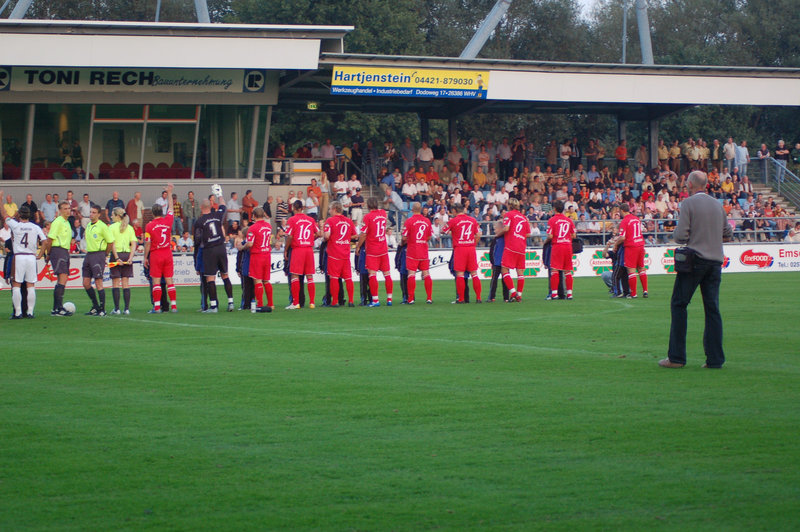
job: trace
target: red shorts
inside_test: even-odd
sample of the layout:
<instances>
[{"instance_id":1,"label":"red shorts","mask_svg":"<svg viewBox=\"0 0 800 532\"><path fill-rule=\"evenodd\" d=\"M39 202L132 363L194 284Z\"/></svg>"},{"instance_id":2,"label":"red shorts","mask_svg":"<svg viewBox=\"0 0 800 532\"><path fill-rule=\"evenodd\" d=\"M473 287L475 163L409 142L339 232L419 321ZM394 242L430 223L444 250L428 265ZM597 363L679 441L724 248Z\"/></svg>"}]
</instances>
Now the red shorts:
<instances>
[{"instance_id":1,"label":"red shorts","mask_svg":"<svg viewBox=\"0 0 800 532\"><path fill-rule=\"evenodd\" d=\"M516 252L506 248L503 252L501 263L501 266L505 268L518 270L525 269L525 253ZM461 271L460 269L455 271Z\"/></svg>"},{"instance_id":2,"label":"red shorts","mask_svg":"<svg viewBox=\"0 0 800 532\"><path fill-rule=\"evenodd\" d=\"M641 247L625 247L624 252L624 262L626 268L644 268L645 249L642 245Z\"/></svg>"},{"instance_id":3,"label":"red shorts","mask_svg":"<svg viewBox=\"0 0 800 532\"><path fill-rule=\"evenodd\" d=\"M453 270L456 272L477 272L478 267L477 264L476 250L472 247L459 247L454 248L453 259Z\"/></svg>"},{"instance_id":4,"label":"red shorts","mask_svg":"<svg viewBox=\"0 0 800 532\"><path fill-rule=\"evenodd\" d=\"M352 270L349 258L343 259L334 258L329 256L327 260L327 273L331 278L335 279L339 278L347 280L352 279Z\"/></svg>"},{"instance_id":5,"label":"red shorts","mask_svg":"<svg viewBox=\"0 0 800 532\"><path fill-rule=\"evenodd\" d=\"M567 244L563 245L553 245L551 249L550 264L550 268L570 272L573 270L572 254L572 248L571 244Z\"/></svg>"},{"instance_id":6,"label":"red shorts","mask_svg":"<svg viewBox=\"0 0 800 532\"><path fill-rule=\"evenodd\" d=\"M260 280L270 280L271 264L271 254L250 254L249 271L249 277Z\"/></svg>"},{"instance_id":7,"label":"red shorts","mask_svg":"<svg viewBox=\"0 0 800 532\"><path fill-rule=\"evenodd\" d=\"M376 271L386 272L390 271L390 265L389 260L388 253L377 256L367 254L365 262L366 270L378 272Z\"/></svg>"},{"instance_id":8,"label":"red shorts","mask_svg":"<svg viewBox=\"0 0 800 532\"><path fill-rule=\"evenodd\" d=\"M174 273L173 255L170 249L151 252L149 256L149 270L151 278L172 278Z\"/></svg>"},{"instance_id":9,"label":"red shorts","mask_svg":"<svg viewBox=\"0 0 800 532\"><path fill-rule=\"evenodd\" d=\"M406 266L407 270L412 271L426 271L430 269L430 263L429 259L419 260L411 258L407 256L406 259Z\"/></svg>"},{"instance_id":10,"label":"red shorts","mask_svg":"<svg viewBox=\"0 0 800 532\"><path fill-rule=\"evenodd\" d=\"M291 256L290 269L291 274L296 275L313 275L315 272L314 249L310 247L304 247L300 248L293 248Z\"/></svg>"}]
</instances>

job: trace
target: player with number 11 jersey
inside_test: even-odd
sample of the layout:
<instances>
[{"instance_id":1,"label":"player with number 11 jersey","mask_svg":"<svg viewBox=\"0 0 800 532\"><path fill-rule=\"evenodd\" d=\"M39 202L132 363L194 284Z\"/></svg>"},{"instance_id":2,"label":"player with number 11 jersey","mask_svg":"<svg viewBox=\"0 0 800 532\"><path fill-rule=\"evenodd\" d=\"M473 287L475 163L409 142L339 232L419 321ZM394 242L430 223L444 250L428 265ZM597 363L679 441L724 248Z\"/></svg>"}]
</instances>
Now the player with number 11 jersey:
<instances>
[{"instance_id":1,"label":"player with number 11 jersey","mask_svg":"<svg viewBox=\"0 0 800 532\"><path fill-rule=\"evenodd\" d=\"M630 298L637 298L637 274L642 285L643 293L643 297L648 297L648 287L646 271L644 262L645 256L645 241L644 239L641 220L635 215L630 213L630 206L626 203L622 203L621 210L625 215L619 226L620 230L620 240L624 242L624 260L625 266L628 271L628 278L630 290ZM618 243L617 248L621 245Z\"/></svg>"}]
</instances>

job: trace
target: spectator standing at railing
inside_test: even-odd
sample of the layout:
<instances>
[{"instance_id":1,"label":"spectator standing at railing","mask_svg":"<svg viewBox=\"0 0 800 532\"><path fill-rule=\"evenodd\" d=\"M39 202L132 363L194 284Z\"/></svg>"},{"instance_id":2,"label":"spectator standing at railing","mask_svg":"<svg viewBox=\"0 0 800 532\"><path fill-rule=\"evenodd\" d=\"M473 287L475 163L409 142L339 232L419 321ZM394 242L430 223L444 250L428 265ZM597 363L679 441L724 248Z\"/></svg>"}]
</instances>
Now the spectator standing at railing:
<instances>
[{"instance_id":1,"label":"spectator standing at railing","mask_svg":"<svg viewBox=\"0 0 800 532\"><path fill-rule=\"evenodd\" d=\"M182 212L186 220L185 229L190 230L194 227L194 223L201 214L199 202L195 199L193 191L189 191L186 199L182 204ZM129 214L130 212L130 202L129 204Z\"/></svg>"},{"instance_id":2,"label":"spectator standing at railing","mask_svg":"<svg viewBox=\"0 0 800 532\"><path fill-rule=\"evenodd\" d=\"M325 142L320 148L320 157L325 160L335 161L336 155L336 151L335 147L332 143L329 137Z\"/></svg>"},{"instance_id":3,"label":"spectator standing at railing","mask_svg":"<svg viewBox=\"0 0 800 532\"><path fill-rule=\"evenodd\" d=\"M416 157L416 150L413 145L410 138L406 137L403 144L400 149L401 172L404 176L414 165Z\"/></svg>"},{"instance_id":4,"label":"spectator standing at railing","mask_svg":"<svg viewBox=\"0 0 800 532\"><path fill-rule=\"evenodd\" d=\"M774 153L774 158L778 166L776 178L778 182L782 182L784 178L785 172L790 156L790 151L783 140L779 140Z\"/></svg>"},{"instance_id":5,"label":"spectator standing at railing","mask_svg":"<svg viewBox=\"0 0 800 532\"><path fill-rule=\"evenodd\" d=\"M710 157L712 165L718 172L721 172L723 167L722 162L724 158L724 151L718 139L714 139L711 147L710 148Z\"/></svg>"},{"instance_id":6,"label":"spectator standing at railing","mask_svg":"<svg viewBox=\"0 0 800 532\"><path fill-rule=\"evenodd\" d=\"M81 225L84 229L90 222L91 209L93 204L90 199L89 194L83 194L83 200L78 205L78 210L80 217L81 221Z\"/></svg>"},{"instance_id":7,"label":"spectator standing at railing","mask_svg":"<svg viewBox=\"0 0 800 532\"><path fill-rule=\"evenodd\" d=\"M750 157L748 149L746 140L742 140L739 146L736 147L735 158L735 166L739 169L739 173L742 177L747 175L747 167L750 161Z\"/></svg>"},{"instance_id":8,"label":"spectator standing at railing","mask_svg":"<svg viewBox=\"0 0 800 532\"><path fill-rule=\"evenodd\" d=\"M768 169L769 159L772 155L766 145L762 143L757 153L757 158L760 160L762 176L765 180L767 175Z\"/></svg>"},{"instance_id":9,"label":"spectator standing at railing","mask_svg":"<svg viewBox=\"0 0 800 532\"><path fill-rule=\"evenodd\" d=\"M40 211L31 194L26 194L26 200L21 207L27 207L29 214L29 218L28 218L31 223L38 224L42 224L42 216Z\"/></svg>"},{"instance_id":10,"label":"spectator standing at railing","mask_svg":"<svg viewBox=\"0 0 800 532\"><path fill-rule=\"evenodd\" d=\"M350 191L354 191L357 189L361 190L362 186L362 185L360 181L355 173L351 174L350 179L347 184L348 186L348 190Z\"/></svg>"},{"instance_id":11,"label":"spectator standing at railing","mask_svg":"<svg viewBox=\"0 0 800 532\"><path fill-rule=\"evenodd\" d=\"M181 235L184 231L184 220L182 210L182 206L176 194L173 193L172 196L173 220L172 235Z\"/></svg>"},{"instance_id":12,"label":"spectator standing at railing","mask_svg":"<svg viewBox=\"0 0 800 532\"><path fill-rule=\"evenodd\" d=\"M58 214L58 207L57 202L53 201L53 196L49 192L46 196L41 208L41 212L44 223L51 223L55 218Z\"/></svg>"},{"instance_id":13,"label":"spectator standing at railing","mask_svg":"<svg viewBox=\"0 0 800 532\"><path fill-rule=\"evenodd\" d=\"M285 142L279 142L273 153L273 157L272 166L273 172L272 183L280 183L283 169L283 163L286 157L286 147Z\"/></svg>"},{"instance_id":14,"label":"spectator standing at railing","mask_svg":"<svg viewBox=\"0 0 800 532\"><path fill-rule=\"evenodd\" d=\"M252 223L253 219L253 215L252 214L254 209L259 206L258 202L252 195L252 190L247 188L245 195L242 199L241 205L242 207L242 211L247 220Z\"/></svg>"},{"instance_id":15,"label":"spectator standing at railing","mask_svg":"<svg viewBox=\"0 0 800 532\"><path fill-rule=\"evenodd\" d=\"M672 144L669 149L669 165L671 170L677 174L681 173L681 149L678 140L674 140Z\"/></svg>"},{"instance_id":16,"label":"spectator standing at railing","mask_svg":"<svg viewBox=\"0 0 800 532\"><path fill-rule=\"evenodd\" d=\"M735 165L736 151L737 146L734 142L732 137L729 137L727 142L723 147L723 156L725 163L728 172L732 172Z\"/></svg>"},{"instance_id":17,"label":"spectator standing at railing","mask_svg":"<svg viewBox=\"0 0 800 532\"><path fill-rule=\"evenodd\" d=\"M615 151L615 157L617 168L621 168L624 169L627 165L627 142L623 138L619 143Z\"/></svg>"}]
</instances>

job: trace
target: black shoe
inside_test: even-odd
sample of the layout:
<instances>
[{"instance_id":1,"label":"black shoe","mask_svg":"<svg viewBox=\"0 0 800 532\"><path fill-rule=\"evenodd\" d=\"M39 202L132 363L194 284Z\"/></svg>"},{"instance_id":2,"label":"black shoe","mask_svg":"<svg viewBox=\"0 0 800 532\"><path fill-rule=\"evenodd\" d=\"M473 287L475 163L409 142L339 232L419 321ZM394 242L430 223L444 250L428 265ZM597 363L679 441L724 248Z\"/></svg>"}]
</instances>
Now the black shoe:
<instances>
[{"instance_id":1,"label":"black shoe","mask_svg":"<svg viewBox=\"0 0 800 532\"><path fill-rule=\"evenodd\" d=\"M90 311L85 313L86 316L97 316L99 315L99 311L98 309L93 307Z\"/></svg>"},{"instance_id":2,"label":"black shoe","mask_svg":"<svg viewBox=\"0 0 800 532\"><path fill-rule=\"evenodd\" d=\"M482 302L483 301L479 298L477 299L476 299L475 303L477 304L481 304Z\"/></svg>"},{"instance_id":3,"label":"black shoe","mask_svg":"<svg viewBox=\"0 0 800 532\"><path fill-rule=\"evenodd\" d=\"M348 307L350 308L354 308L355 306L355 304L353 303L348 303Z\"/></svg>"},{"instance_id":4,"label":"black shoe","mask_svg":"<svg viewBox=\"0 0 800 532\"><path fill-rule=\"evenodd\" d=\"M648 297L648 293L649 292L645 291L643 293L643 298L648 298L649 296Z\"/></svg>"},{"instance_id":5,"label":"black shoe","mask_svg":"<svg viewBox=\"0 0 800 532\"><path fill-rule=\"evenodd\" d=\"M73 313L66 310L66 309L62 308L51 312L51 316L68 317L73 315Z\"/></svg>"},{"instance_id":6,"label":"black shoe","mask_svg":"<svg viewBox=\"0 0 800 532\"><path fill-rule=\"evenodd\" d=\"M263 307L258 307L256 310L257 313L270 313L272 312L272 308L268 306L261 306Z\"/></svg>"},{"instance_id":7,"label":"black shoe","mask_svg":"<svg viewBox=\"0 0 800 532\"><path fill-rule=\"evenodd\" d=\"M23 315L19 314L21 315L12 314L10 319L12 320L16 320L23 319Z\"/></svg>"},{"instance_id":8,"label":"black shoe","mask_svg":"<svg viewBox=\"0 0 800 532\"><path fill-rule=\"evenodd\" d=\"M27 319L33 319L35 318L34 314L30 313L31 314L26 314L25 317Z\"/></svg>"}]
</instances>

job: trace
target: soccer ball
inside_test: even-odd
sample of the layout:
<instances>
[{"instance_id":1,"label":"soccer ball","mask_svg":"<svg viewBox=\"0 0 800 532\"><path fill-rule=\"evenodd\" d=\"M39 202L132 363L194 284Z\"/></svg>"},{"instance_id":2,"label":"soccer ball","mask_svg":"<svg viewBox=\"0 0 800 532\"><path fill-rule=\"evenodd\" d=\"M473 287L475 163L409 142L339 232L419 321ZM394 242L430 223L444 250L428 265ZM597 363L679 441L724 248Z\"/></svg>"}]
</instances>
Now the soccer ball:
<instances>
[{"instance_id":1,"label":"soccer ball","mask_svg":"<svg viewBox=\"0 0 800 532\"><path fill-rule=\"evenodd\" d=\"M68 301L63 304L63 308L67 311L71 313L73 313L76 311L76 307L74 303Z\"/></svg>"}]
</instances>

